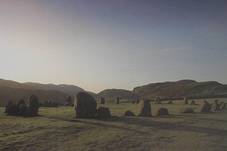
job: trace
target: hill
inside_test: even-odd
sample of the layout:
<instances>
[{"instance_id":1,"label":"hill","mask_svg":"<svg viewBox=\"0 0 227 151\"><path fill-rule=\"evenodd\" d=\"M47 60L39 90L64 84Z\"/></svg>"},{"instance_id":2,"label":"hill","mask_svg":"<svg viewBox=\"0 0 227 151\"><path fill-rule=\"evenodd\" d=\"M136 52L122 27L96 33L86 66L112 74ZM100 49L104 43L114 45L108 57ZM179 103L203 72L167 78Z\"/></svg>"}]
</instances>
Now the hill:
<instances>
[{"instance_id":1,"label":"hill","mask_svg":"<svg viewBox=\"0 0 227 151\"><path fill-rule=\"evenodd\" d=\"M189 97L193 98L206 97L210 97L227 96L227 85L224 85L219 83L215 81L202 82L198 82L193 80L179 80L181 81L171 82L153 83L146 85L134 88L133 92L139 96L143 98L153 99L154 98L158 96L164 99L167 98L176 98Z\"/></svg>"},{"instance_id":2,"label":"hill","mask_svg":"<svg viewBox=\"0 0 227 151\"><path fill-rule=\"evenodd\" d=\"M104 90L99 93L98 94L99 97L105 97L106 99L110 99L112 100L118 98L116 97L120 97L122 99L131 99L129 100L133 99L137 99L138 97L136 94L131 91L122 89L107 89L105 90Z\"/></svg>"},{"instance_id":3,"label":"hill","mask_svg":"<svg viewBox=\"0 0 227 151\"><path fill-rule=\"evenodd\" d=\"M77 86L73 85L59 84L61 85L48 84L44 84L36 83L28 82L23 84L28 88L34 89L49 90L59 91L67 94L73 96L75 96L78 92L83 91L84 91L83 89Z\"/></svg>"},{"instance_id":4,"label":"hill","mask_svg":"<svg viewBox=\"0 0 227 151\"><path fill-rule=\"evenodd\" d=\"M29 83L20 83L15 81L7 80L0 79L0 106L3 106L10 100L16 101L22 98L26 99L25 100L32 94L33 94L37 95L40 99L41 102L51 100L51 101L64 104L66 99L70 94L70 96L74 96L80 91L84 91L83 89L73 85L59 85L49 84Z\"/></svg>"}]
</instances>

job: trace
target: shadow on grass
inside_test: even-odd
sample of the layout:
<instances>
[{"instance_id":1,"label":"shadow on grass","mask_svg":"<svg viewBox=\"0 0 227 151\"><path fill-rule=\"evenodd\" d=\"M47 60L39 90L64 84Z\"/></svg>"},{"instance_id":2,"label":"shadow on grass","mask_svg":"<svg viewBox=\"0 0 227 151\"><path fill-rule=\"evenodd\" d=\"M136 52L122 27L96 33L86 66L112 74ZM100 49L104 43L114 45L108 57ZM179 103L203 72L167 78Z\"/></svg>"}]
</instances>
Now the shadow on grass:
<instances>
[{"instance_id":1,"label":"shadow on grass","mask_svg":"<svg viewBox=\"0 0 227 151\"><path fill-rule=\"evenodd\" d=\"M105 128L110 128L119 129L127 131L131 131L142 134L148 134L151 132L144 131L139 129L138 126L140 127L151 128L167 130L175 131L182 132L180 131L189 132L202 133L210 135L214 135L225 136L227 135L227 130L216 129L214 128L201 127L189 125L185 125L181 122L182 123L177 122L173 123L156 121L152 120L153 118L133 117L113 117L109 119L104 120L96 119L74 119L70 120L61 118L51 117L43 117L45 118L59 120L70 122L77 122L86 124L93 125ZM178 116L171 115L169 118L177 118ZM133 127L133 126L137 126L138 127ZM168 117L163 117L166 118Z\"/></svg>"},{"instance_id":2,"label":"shadow on grass","mask_svg":"<svg viewBox=\"0 0 227 151\"><path fill-rule=\"evenodd\" d=\"M129 124L140 125L146 127L151 127L159 129L163 129L175 131L184 131L189 132L204 133L210 135L217 135L222 136L222 135L226 136L227 134L227 130L216 129L214 128L201 127L189 125L185 125L181 123L174 123L164 122L154 121L150 119L148 121L147 117L146 119L140 118L132 118L128 120L126 120L123 118L119 118L118 122L119 121Z\"/></svg>"}]
</instances>

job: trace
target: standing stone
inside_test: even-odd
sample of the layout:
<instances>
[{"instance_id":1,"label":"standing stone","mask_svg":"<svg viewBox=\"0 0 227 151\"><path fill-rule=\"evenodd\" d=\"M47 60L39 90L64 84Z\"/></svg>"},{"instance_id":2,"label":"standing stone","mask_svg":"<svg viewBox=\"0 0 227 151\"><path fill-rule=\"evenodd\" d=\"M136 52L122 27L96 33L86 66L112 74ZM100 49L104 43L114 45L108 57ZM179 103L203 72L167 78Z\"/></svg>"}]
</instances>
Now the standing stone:
<instances>
[{"instance_id":1,"label":"standing stone","mask_svg":"<svg viewBox=\"0 0 227 151\"><path fill-rule=\"evenodd\" d=\"M73 98L70 96L68 96L65 103L66 106L73 106L74 105L73 102Z\"/></svg>"},{"instance_id":2,"label":"standing stone","mask_svg":"<svg viewBox=\"0 0 227 151\"><path fill-rule=\"evenodd\" d=\"M96 100L89 94L85 92L79 92L76 97L77 97L77 100L75 108L76 112L76 117L79 118L94 118L96 114L96 110L97 106Z\"/></svg>"},{"instance_id":3,"label":"standing stone","mask_svg":"<svg viewBox=\"0 0 227 151\"><path fill-rule=\"evenodd\" d=\"M18 114L20 116L27 116L28 112L28 108L24 100L22 99L20 100L19 100L18 104L17 102Z\"/></svg>"},{"instance_id":4,"label":"standing stone","mask_svg":"<svg viewBox=\"0 0 227 151\"><path fill-rule=\"evenodd\" d=\"M151 115L151 105L149 100L145 100L141 101L141 107L140 111L139 116L146 117L150 117Z\"/></svg>"},{"instance_id":5,"label":"standing stone","mask_svg":"<svg viewBox=\"0 0 227 151\"><path fill-rule=\"evenodd\" d=\"M161 101L159 97L156 97L154 103L157 104L161 104Z\"/></svg>"},{"instance_id":6,"label":"standing stone","mask_svg":"<svg viewBox=\"0 0 227 151\"><path fill-rule=\"evenodd\" d=\"M120 104L120 99L121 98L117 97L116 102L116 104Z\"/></svg>"},{"instance_id":7,"label":"standing stone","mask_svg":"<svg viewBox=\"0 0 227 151\"><path fill-rule=\"evenodd\" d=\"M184 97L184 104L188 104L188 98L186 97Z\"/></svg>"},{"instance_id":8,"label":"standing stone","mask_svg":"<svg viewBox=\"0 0 227 151\"><path fill-rule=\"evenodd\" d=\"M220 106L222 105L220 103L219 105L219 100L215 100L213 105L212 106L212 111L220 111L221 110Z\"/></svg>"},{"instance_id":9,"label":"standing stone","mask_svg":"<svg viewBox=\"0 0 227 151\"><path fill-rule=\"evenodd\" d=\"M199 112L203 113L207 113L211 111L211 106L205 99L202 104L201 104L199 108Z\"/></svg>"},{"instance_id":10,"label":"standing stone","mask_svg":"<svg viewBox=\"0 0 227 151\"><path fill-rule=\"evenodd\" d=\"M105 98L103 97L101 97L100 102L101 104L105 104Z\"/></svg>"},{"instance_id":11,"label":"standing stone","mask_svg":"<svg viewBox=\"0 0 227 151\"><path fill-rule=\"evenodd\" d=\"M17 115L18 114L18 110L17 106L13 101L9 101L7 105L6 104L5 113L8 115Z\"/></svg>"},{"instance_id":12,"label":"standing stone","mask_svg":"<svg viewBox=\"0 0 227 151\"><path fill-rule=\"evenodd\" d=\"M39 109L40 105L38 97L34 95L31 95L29 99L29 116L37 116L38 114Z\"/></svg>"},{"instance_id":13,"label":"standing stone","mask_svg":"<svg viewBox=\"0 0 227 151\"><path fill-rule=\"evenodd\" d=\"M222 102L221 106L220 104L220 109L222 110L226 109L226 103Z\"/></svg>"},{"instance_id":14,"label":"standing stone","mask_svg":"<svg viewBox=\"0 0 227 151\"><path fill-rule=\"evenodd\" d=\"M173 101L171 100L167 102L169 103L167 104L173 104Z\"/></svg>"},{"instance_id":15,"label":"standing stone","mask_svg":"<svg viewBox=\"0 0 227 151\"><path fill-rule=\"evenodd\" d=\"M191 105L197 105L195 102L195 100L192 100L191 103Z\"/></svg>"},{"instance_id":16,"label":"standing stone","mask_svg":"<svg viewBox=\"0 0 227 151\"><path fill-rule=\"evenodd\" d=\"M97 110L97 118L105 119L106 118L111 118L111 113L109 109L110 108L104 107L99 107Z\"/></svg>"}]
</instances>

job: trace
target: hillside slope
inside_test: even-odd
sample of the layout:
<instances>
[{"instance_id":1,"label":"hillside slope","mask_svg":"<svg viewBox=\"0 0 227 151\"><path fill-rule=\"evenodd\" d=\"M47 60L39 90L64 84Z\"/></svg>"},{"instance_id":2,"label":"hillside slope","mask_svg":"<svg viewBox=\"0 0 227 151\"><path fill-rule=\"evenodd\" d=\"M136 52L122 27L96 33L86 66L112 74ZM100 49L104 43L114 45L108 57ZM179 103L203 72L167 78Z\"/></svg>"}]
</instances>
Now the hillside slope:
<instances>
[{"instance_id":1,"label":"hillside slope","mask_svg":"<svg viewBox=\"0 0 227 151\"><path fill-rule=\"evenodd\" d=\"M41 102L51 100L51 101L64 104L66 99L69 95L71 96L75 96L78 92L83 91L85 91L83 89L73 85L59 85L49 84L29 83L20 83L15 81L7 80L0 79L0 106L3 106L10 100L16 101L22 98L27 99L30 95L34 94L38 96Z\"/></svg>"},{"instance_id":2,"label":"hillside slope","mask_svg":"<svg viewBox=\"0 0 227 151\"><path fill-rule=\"evenodd\" d=\"M105 97L107 99L117 99L115 98L120 97L122 99L137 99L138 97L136 94L131 91L126 90L122 89L107 89L105 90L104 90L99 93L98 94L99 97Z\"/></svg>"},{"instance_id":3,"label":"hillside slope","mask_svg":"<svg viewBox=\"0 0 227 151\"><path fill-rule=\"evenodd\" d=\"M35 83L28 82L23 84L28 88L35 89L48 90L52 90L59 91L65 93L69 95L75 96L78 92L83 91L84 91L83 89L77 86L73 85L60 84L60 85L49 84L45 84Z\"/></svg>"},{"instance_id":4,"label":"hillside slope","mask_svg":"<svg viewBox=\"0 0 227 151\"><path fill-rule=\"evenodd\" d=\"M9 100L11 100L15 102L19 100L20 99L24 99L27 101L30 95L31 96L33 94L39 97L40 102L49 101L55 102L57 103L64 104L66 99L69 96L66 94L58 91L54 91L48 90L50 91L40 90L28 89L16 88L4 87L0 87L0 106L5 106Z\"/></svg>"},{"instance_id":5,"label":"hillside slope","mask_svg":"<svg viewBox=\"0 0 227 151\"><path fill-rule=\"evenodd\" d=\"M208 97L223 96L227 96L227 85L224 85L214 81L202 82L198 82L191 80L179 80L181 81L171 82L153 83L146 85L134 88L133 92L139 96L143 98L153 99L157 96L161 97L162 98L173 98L192 97Z\"/></svg>"}]
</instances>

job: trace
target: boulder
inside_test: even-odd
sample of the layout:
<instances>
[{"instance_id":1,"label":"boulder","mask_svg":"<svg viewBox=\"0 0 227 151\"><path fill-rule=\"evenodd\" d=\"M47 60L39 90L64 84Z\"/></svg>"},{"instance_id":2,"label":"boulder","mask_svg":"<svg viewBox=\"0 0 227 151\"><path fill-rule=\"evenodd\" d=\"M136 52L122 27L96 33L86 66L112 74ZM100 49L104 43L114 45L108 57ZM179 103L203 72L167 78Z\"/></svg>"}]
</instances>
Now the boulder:
<instances>
[{"instance_id":1,"label":"boulder","mask_svg":"<svg viewBox=\"0 0 227 151\"><path fill-rule=\"evenodd\" d=\"M181 111L181 113L194 113L194 112L193 108L187 107L185 109L184 107Z\"/></svg>"},{"instance_id":2,"label":"boulder","mask_svg":"<svg viewBox=\"0 0 227 151\"><path fill-rule=\"evenodd\" d=\"M97 110L97 118L103 118L101 119L106 118L110 118L111 117L111 113L109 109L110 108L104 107L99 107Z\"/></svg>"},{"instance_id":3,"label":"boulder","mask_svg":"<svg viewBox=\"0 0 227 151\"><path fill-rule=\"evenodd\" d=\"M162 116L169 115L168 109L166 108L160 108L156 111L155 116Z\"/></svg>"},{"instance_id":4,"label":"boulder","mask_svg":"<svg viewBox=\"0 0 227 151\"><path fill-rule=\"evenodd\" d=\"M124 113L124 116L134 116L136 115L132 112L128 110Z\"/></svg>"},{"instance_id":5,"label":"boulder","mask_svg":"<svg viewBox=\"0 0 227 151\"><path fill-rule=\"evenodd\" d=\"M192 99L191 104L192 105L197 105L194 99L193 101Z\"/></svg>"}]
</instances>

